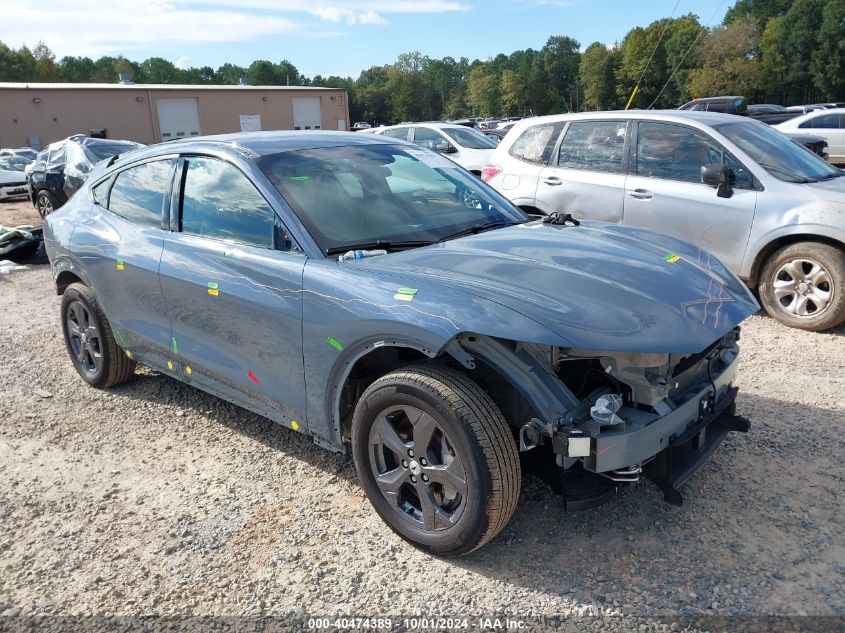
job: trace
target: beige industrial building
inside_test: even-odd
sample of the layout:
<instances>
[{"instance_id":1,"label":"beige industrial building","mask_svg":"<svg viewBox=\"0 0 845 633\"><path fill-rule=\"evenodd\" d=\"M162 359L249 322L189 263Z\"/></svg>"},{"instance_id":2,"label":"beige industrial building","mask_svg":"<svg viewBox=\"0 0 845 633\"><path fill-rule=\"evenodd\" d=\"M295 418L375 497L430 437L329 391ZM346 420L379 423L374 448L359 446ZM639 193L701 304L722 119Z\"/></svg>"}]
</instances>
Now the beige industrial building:
<instances>
[{"instance_id":1,"label":"beige industrial building","mask_svg":"<svg viewBox=\"0 0 845 633\"><path fill-rule=\"evenodd\" d=\"M346 130L349 122L347 93L341 89L291 86L97 84L45 84L0 83L0 147L30 146L38 149L74 134L81 134L136 141L147 144L181 137L245 131L305 129Z\"/></svg>"}]
</instances>

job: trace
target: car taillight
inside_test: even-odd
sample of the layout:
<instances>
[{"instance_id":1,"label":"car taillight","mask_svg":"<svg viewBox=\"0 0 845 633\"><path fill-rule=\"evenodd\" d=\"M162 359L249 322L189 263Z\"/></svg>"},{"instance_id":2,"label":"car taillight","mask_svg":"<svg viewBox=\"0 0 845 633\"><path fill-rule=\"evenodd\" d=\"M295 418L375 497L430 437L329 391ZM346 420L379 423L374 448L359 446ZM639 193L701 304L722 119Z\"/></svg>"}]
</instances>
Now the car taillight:
<instances>
[{"instance_id":1,"label":"car taillight","mask_svg":"<svg viewBox=\"0 0 845 633\"><path fill-rule=\"evenodd\" d=\"M490 164L486 164L482 169L481 178L483 182L488 182L497 175L502 172L502 168L498 166Z\"/></svg>"}]
</instances>

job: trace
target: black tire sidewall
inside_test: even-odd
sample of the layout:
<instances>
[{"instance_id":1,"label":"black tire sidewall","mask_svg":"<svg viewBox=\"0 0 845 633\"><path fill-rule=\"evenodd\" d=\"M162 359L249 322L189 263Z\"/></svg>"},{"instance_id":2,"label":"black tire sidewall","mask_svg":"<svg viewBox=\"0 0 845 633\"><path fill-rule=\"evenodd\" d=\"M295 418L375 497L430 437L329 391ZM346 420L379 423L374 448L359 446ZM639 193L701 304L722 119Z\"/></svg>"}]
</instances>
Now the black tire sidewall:
<instances>
[{"instance_id":1,"label":"black tire sidewall","mask_svg":"<svg viewBox=\"0 0 845 633\"><path fill-rule=\"evenodd\" d=\"M107 325L100 316L98 309L92 304L92 300L84 293L70 286L63 295L61 307L61 319L65 345L73 365L80 377L92 386L99 387L105 384L109 375L112 359L109 351L110 347L107 343L108 333L106 329ZM95 373L89 374L80 367L74 353L70 342L67 325L67 315L68 307L73 301L78 301L84 304L93 320L95 320L101 337L102 363Z\"/></svg>"},{"instance_id":2,"label":"black tire sidewall","mask_svg":"<svg viewBox=\"0 0 845 633\"><path fill-rule=\"evenodd\" d=\"M487 507L492 489L492 479L483 451L469 428L436 393L398 379L394 382L384 385L361 399L355 411L353 422L353 456L361 484L376 512L396 533L415 546L431 553L457 555L474 549L487 527ZM467 496L462 514L455 526L439 532L427 532L399 519L377 486L370 464L369 453L369 434L376 417L384 409L396 404L406 404L424 411L435 418L445 431L461 456L467 472Z\"/></svg>"},{"instance_id":3,"label":"black tire sidewall","mask_svg":"<svg viewBox=\"0 0 845 633\"><path fill-rule=\"evenodd\" d=\"M758 286L758 290L761 302L769 315L776 320L790 327L813 331L825 330L839 325L845 317L845 271L842 254L838 257L834 248L824 244L814 243L798 243L780 249L768 260L763 268ZM774 274L785 261L803 257L817 260L831 274L834 295L832 303L819 317L801 318L792 315L785 311L774 296L773 288Z\"/></svg>"}]
</instances>

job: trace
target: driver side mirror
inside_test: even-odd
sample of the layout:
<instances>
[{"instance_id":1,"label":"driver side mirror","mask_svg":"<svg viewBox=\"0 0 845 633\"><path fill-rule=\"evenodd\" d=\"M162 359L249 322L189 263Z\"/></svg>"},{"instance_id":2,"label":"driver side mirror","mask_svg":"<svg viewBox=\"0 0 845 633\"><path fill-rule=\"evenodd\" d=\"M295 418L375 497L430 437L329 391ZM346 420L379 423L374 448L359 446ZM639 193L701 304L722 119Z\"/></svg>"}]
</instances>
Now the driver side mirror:
<instances>
[{"instance_id":1,"label":"driver side mirror","mask_svg":"<svg viewBox=\"0 0 845 633\"><path fill-rule=\"evenodd\" d=\"M733 194L733 188L736 178L734 172L722 164L714 164L701 167L701 182L717 188L717 196L723 198L730 198Z\"/></svg>"},{"instance_id":2,"label":"driver side mirror","mask_svg":"<svg viewBox=\"0 0 845 633\"><path fill-rule=\"evenodd\" d=\"M457 151L455 147L450 144L446 142L440 142L435 144L434 148L436 152L447 154L456 153Z\"/></svg>"}]
</instances>

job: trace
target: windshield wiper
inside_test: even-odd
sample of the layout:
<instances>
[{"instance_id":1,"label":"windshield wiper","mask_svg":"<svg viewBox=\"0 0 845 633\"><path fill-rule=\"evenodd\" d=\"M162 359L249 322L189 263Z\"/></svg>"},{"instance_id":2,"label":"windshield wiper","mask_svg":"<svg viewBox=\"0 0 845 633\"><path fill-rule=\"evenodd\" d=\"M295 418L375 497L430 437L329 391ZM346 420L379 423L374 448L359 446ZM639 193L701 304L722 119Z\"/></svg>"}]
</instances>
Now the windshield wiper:
<instances>
[{"instance_id":1,"label":"windshield wiper","mask_svg":"<svg viewBox=\"0 0 845 633\"><path fill-rule=\"evenodd\" d=\"M326 255L331 255L343 253L356 250L370 250L374 249L397 250L407 249L431 245L436 242L429 240L406 240L402 241L380 240L370 242L331 247L325 250Z\"/></svg>"},{"instance_id":2,"label":"windshield wiper","mask_svg":"<svg viewBox=\"0 0 845 633\"><path fill-rule=\"evenodd\" d=\"M437 240L440 242L468 235L477 234L481 232L504 226L509 226L517 223L505 220L497 220L481 224L475 224L467 228L445 236Z\"/></svg>"}]
</instances>

